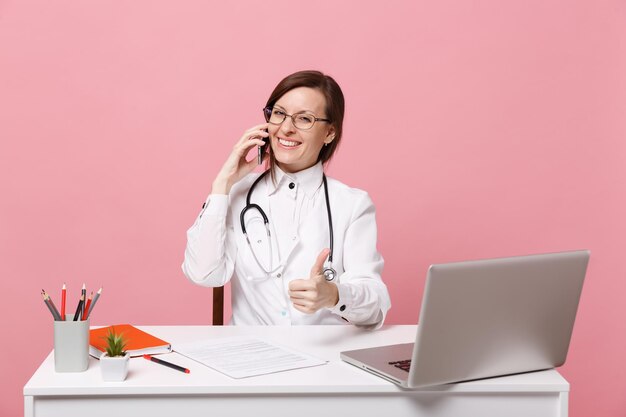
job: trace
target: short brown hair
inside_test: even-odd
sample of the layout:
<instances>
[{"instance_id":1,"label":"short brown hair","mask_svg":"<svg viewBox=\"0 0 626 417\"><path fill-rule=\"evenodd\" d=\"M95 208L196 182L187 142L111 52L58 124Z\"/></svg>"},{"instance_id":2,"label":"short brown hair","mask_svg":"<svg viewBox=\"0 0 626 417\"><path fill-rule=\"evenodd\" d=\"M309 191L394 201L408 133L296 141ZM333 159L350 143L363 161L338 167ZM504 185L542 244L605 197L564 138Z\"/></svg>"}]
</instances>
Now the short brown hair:
<instances>
[{"instance_id":1,"label":"short brown hair","mask_svg":"<svg viewBox=\"0 0 626 417\"><path fill-rule=\"evenodd\" d=\"M342 135L342 128L345 109L345 103L343 94L341 89L335 80L331 77L319 71L311 70L297 72L289 75L279 82L267 100L266 107L273 107L278 100L285 94L291 90L301 87L307 87L317 89L324 95L326 103L326 117L335 130L335 135L333 141L321 148L318 158L318 162L322 161L324 164L330 160L338 146ZM270 172L273 178L276 161L270 146L270 157L268 160L268 167L272 168Z\"/></svg>"}]
</instances>

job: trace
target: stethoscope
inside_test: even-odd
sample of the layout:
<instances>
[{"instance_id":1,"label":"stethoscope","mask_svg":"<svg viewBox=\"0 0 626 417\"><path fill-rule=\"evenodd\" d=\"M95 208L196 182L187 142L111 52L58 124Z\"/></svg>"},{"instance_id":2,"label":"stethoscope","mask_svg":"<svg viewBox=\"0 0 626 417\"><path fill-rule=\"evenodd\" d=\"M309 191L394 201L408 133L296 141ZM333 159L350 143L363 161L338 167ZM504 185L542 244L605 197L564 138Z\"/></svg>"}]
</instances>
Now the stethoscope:
<instances>
[{"instance_id":1,"label":"stethoscope","mask_svg":"<svg viewBox=\"0 0 626 417\"><path fill-rule=\"evenodd\" d=\"M267 234L269 247L269 253L270 263L273 259L272 254L271 236L268 218L262 208L258 205L250 202L252 193L257 184L262 180L269 171L263 173L254 181L247 194L246 201L246 205L241 212L240 216L241 228L246 240L248 246L257 264L263 271L269 275L280 269L281 265L273 269L271 263L269 271L260 263L251 244L246 230L244 218L247 211L253 209L257 210L262 217ZM328 194L327 180L324 174L322 175L328 219L328 224L330 235L330 252L328 258L328 267L324 268L323 275L327 281L333 281L337 275L336 271L332 268L333 254L333 231L331 213Z\"/></svg>"}]
</instances>

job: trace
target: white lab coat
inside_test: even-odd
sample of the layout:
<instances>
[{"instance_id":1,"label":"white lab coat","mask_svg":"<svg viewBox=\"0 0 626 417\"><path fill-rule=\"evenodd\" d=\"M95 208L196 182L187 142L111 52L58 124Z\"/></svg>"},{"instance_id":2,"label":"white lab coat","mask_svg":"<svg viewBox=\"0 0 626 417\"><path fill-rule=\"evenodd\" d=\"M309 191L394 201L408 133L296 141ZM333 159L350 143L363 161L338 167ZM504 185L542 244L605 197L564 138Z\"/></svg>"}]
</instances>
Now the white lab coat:
<instances>
[{"instance_id":1,"label":"white lab coat","mask_svg":"<svg viewBox=\"0 0 626 417\"><path fill-rule=\"evenodd\" d=\"M312 267L319 253L329 246L330 237L322 176L322 163L292 175L276 168L276 186L269 174L256 185L250 200L262 207L269 219L271 238L269 243L261 215L255 210L249 210L245 217L247 232L257 257L265 270L276 269L268 275L256 262L241 230L240 217L250 187L259 174L250 174L233 186L229 195L209 195L203 210L187 233L187 244L182 270L194 284L211 287L222 286L231 280L232 300L232 324L259 325L343 324L347 323L376 328L380 327L391 305L387 289L381 278L384 261L376 247L377 233L374 205L367 193L347 186L331 178L327 179L334 234L334 248L333 265L338 277L334 282L338 287L339 301L335 307L321 309L313 314L305 314L295 309L289 299L288 290L290 280L308 278ZM270 243L273 259L270 265Z\"/></svg>"}]
</instances>

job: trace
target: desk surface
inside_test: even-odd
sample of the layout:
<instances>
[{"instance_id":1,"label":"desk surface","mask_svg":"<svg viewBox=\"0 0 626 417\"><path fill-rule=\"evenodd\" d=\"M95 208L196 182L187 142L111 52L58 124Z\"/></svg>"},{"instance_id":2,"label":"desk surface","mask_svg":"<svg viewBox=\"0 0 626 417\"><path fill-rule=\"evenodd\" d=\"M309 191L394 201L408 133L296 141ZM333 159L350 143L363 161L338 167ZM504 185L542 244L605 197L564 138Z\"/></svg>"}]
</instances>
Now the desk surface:
<instances>
[{"instance_id":1,"label":"desk surface","mask_svg":"<svg viewBox=\"0 0 626 417\"><path fill-rule=\"evenodd\" d=\"M416 326L397 325L385 326L379 331L368 331L347 325L337 326L250 327L242 326L137 326L173 344L213 338L245 335L262 339L295 349L329 361L326 365L242 379L232 379L176 353L167 354L158 356L190 369L190 374L180 373L139 358L131 358L129 377L123 382L106 382L102 381L97 359L90 358L89 370L81 373L55 373L53 352L49 355L24 387L25 396L152 395L236 394L343 393L396 393L402 391L399 387L344 362L339 357L339 351L389 344L413 342L416 332ZM555 370L544 371L456 384L451 384L420 389L420 392L474 393L483 392L495 393L536 392L569 392L569 383Z\"/></svg>"}]
</instances>

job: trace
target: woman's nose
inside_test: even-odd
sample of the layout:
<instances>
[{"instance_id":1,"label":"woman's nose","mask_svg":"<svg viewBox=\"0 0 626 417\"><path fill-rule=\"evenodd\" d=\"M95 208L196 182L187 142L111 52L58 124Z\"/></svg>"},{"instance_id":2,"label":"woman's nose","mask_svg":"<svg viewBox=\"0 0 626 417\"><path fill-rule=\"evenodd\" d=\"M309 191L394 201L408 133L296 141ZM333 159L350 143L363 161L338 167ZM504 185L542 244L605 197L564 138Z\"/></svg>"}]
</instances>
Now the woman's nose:
<instances>
[{"instance_id":1,"label":"woman's nose","mask_svg":"<svg viewBox=\"0 0 626 417\"><path fill-rule=\"evenodd\" d=\"M296 129L294 125L293 126L293 121L291 117L286 117L284 121L282 123L280 127L280 129L281 133L286 134L294 133Z\"/></svg>"}]
</instances>

